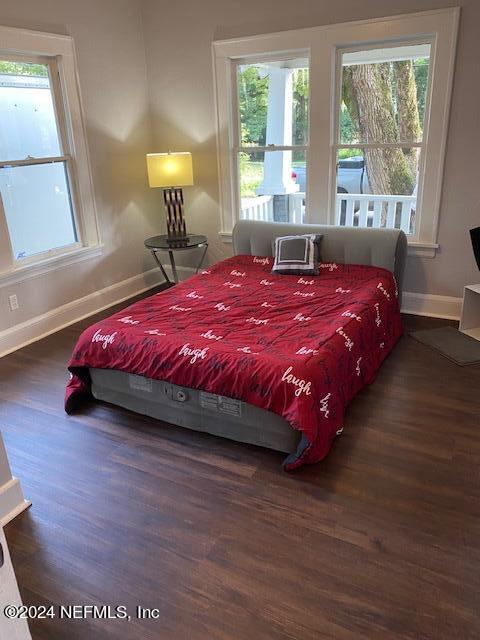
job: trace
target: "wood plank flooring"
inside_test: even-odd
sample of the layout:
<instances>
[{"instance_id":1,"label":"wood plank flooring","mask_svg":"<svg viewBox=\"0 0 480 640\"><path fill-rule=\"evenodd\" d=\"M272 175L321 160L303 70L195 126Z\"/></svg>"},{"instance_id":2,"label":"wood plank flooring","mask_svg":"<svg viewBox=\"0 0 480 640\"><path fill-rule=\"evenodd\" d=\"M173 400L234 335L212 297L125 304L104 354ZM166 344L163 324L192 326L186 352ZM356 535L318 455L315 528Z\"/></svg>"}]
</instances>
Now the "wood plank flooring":
<instances>
[{"instance_id":1,"label":"wood plank flooring","mask_svg":"<svg viewBox=\"0 0 480 640\"><path fill-rule=\"evenodd\" d=\"M350 405L343 433L324 462L287 475L281 468L281 454L173 427L105 404L91 404L70 418L63 413L63 396L67 375L65 365L78 334L92 317L0 360L0 425L14 471L34 506L6 527L6 532L24 604L126 605L133 620L51 620L31 622L33 640L81 639L210 640L373 640L480 639L480 366L459 367L406 335L385 363L375 383L361 392ZM406 330L447 324L443 321L405 316ZM160 619L136 620L136 605L158 608Z\"/></svg>"}]
</instances>

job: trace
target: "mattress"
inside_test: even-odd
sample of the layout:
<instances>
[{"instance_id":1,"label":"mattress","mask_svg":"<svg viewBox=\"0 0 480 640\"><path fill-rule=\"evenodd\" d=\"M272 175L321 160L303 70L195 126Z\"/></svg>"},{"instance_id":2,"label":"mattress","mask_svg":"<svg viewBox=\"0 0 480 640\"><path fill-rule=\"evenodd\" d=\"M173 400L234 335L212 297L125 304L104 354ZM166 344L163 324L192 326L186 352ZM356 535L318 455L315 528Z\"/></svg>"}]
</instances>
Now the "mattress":
<instances>
[{"instance_id":1,"label":"mattress","mask_svg":"<svg viewBox=\"0 0 480 640\"><path fill-rule=\"evenodd\" d=\"M272 259L264 256L239 255L220 262L177 286L142 300L85 330L78 341L68 366L72 376L66 392L66 410L70 413L83 398L92 394L91 369L111 370L243 402L280 417L300 434L298 447L286 460L287 470L321 460L342 428L345 409L358 390L373 380L381 364L402 334L396 283L391 271L373 266L321 262L319 276L277 275L271 273ZM144 408L133 394L131 399L142 412L153 411L150 400L144 398ZM111 402L120 400L114 393Z\"/></svg>"},{"instance_id":2,"label":"mattress","mask_svg":"<svg viewBox=\"0 0 480 640\"><path fill-rule=\"evenodd\" d=\"M180 386L159 380L153 380L145 377L113 370L90 368L92 394L94 398L126 408L132 411L153 417L168 423L208 433L233 440L252 444L286 453L294 452L299 444L300 434L289 426L288 422L280 416L240 400L212 393Z\"/></svg>"}]
</instances>

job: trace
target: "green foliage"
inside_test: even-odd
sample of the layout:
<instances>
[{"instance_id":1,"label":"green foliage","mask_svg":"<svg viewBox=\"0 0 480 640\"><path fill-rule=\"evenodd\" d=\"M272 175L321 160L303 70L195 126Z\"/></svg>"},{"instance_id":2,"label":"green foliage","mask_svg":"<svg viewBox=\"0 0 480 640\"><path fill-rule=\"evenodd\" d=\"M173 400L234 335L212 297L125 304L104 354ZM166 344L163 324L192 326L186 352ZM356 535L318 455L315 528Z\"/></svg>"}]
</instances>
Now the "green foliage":
<instances>
[{"instance_id":1,"label":"green foliage","mask_svg":"<svg viewBox=\"0 0 480 640\"><path fill-rule=\"evenodd\" d=\"M309 94L309 72L308 68L296 69L293 73L293 111L292 134L292 141L294 145L305 145L308 141L308 116Z\"/></svg>"},{"instance_id":2,"label":"green foliage","mask_svg":"<svg viewBox=\"0 0 480 640\"><path fill-rule=\"evenodd\" d=\"M417 96L419 116L421 125L423 130L425 110L425 102L429 68L429 58L420 58L413 61L413 67L417 89Z\"/></svg>"},{"instance_id":3,"label":"green foliage","mask_svg":"<svg viewBox=\"0 0 480 640\"><path fill-rule=\"evenodd\" d=\"M306 165L305 158L305 151L301 150L295 150L293 151L292 152L292 167L295 166L304 166Z\"/></svg>"},{"instance_id":4,"label":"green foliage","mask_svg":"<svg viewBox=\"0 0 480 640\"><path fill-rule=\"evenodd\" d=\"M355 96L348 95L351 83L344 83L342 90L342 98L340 121L340 139L343 144L356 144L359 140L358 115L355 111ZM417 100L420 123L423 130L426 92L429 68L429 58L419 58L412 61L417 93ZM373 67L378 77L378 83L379 90L388 92L387 101L391 103L394 110L393 114L396 122L398 121L396 88L393 70L393 63L375 63ZM392 130L389 135L389 139L393 141L398 139L397 130ZM344 66L344 79L348 72L349 68Z\"/></svg>"},{"instance_id":5,"label":"green foliage","mask_svg":"<svg viewBox=\"0 0 480 640\"><path fill-rule=\"evenodd\" d=\"M6 61L0 60L0 73L4 74L47 77L48 75L48 69L46 65L34 63L26 63Z\"/></svg>"},{"instance_id":6,"label":"green foliage","mask_svg":"<svg viewBox=\"0 0 480 640\"><path fill-rule=\"evenodd\" d=\"M241 128L242 144L249 145L264 146L266 141L266 130L268 99L268 76L260 77L258 67L250 65L243 68L238 74L238 85L239 109Z\"/></svg>"},{"instance_id":7,"label":"green foliage","mask_svg":"<svg viewBox=\"0 0 480 640\"><path fill-rule=\"evenodd\" d=\"M348 144L356 143L359 138L358 126L354 122L344 102L343 101L341 106L340 123L340 138L341 142ZM357 155L354 153L343 157L351 157L351 155ZM343 151L349 151L351 150L345 149L340 150Z\"/></svg>"},{"instance_id":8,"label":"green foliage","mask_svg":"<svg viewBox=\"0 0 480 640\"><path fill-rule=\"evenodd\" d=\"M241 136L241 145L264 146L266 143L266 135L269 77L266 69L261 70L260 66L246 65L239 68L237 79ZM295 69L293 76L293 119L292 144L297 145L305 145L308 141L309 83L308 68ZM241 197L254 197L263 176L263 154L240 154ZM355 144L359 141L358 115L355 111L355 100L350 99L344 94L340 117L340 138L343 143ZM428 78L429 58L420 58L413 61L413 67L417 91L418 107L420 122L423 128L426 90ZM388 101L393 107L393 127L397 121L395 84L390 62L376 65L379 76L378 81L379 90L388 92ZM398 167L394 167L392 178L394 192L403 193L410 193L414 186L411 176L407 175L406 167L401 162ZM338 159L342 159L362 155L362 149L339 149ZM305 156L303 151L293 151L293 165L305 166ZM43 74L31 73L29 75L46 75L46 68L36 64L44 70ZM392 141L396 139L396 131L390 132ZM343 88L344 93L348 88L348 82Z\"/></svg>"},{"instance_id":9,"label":"green foliage","mask_svg":"<svg viewBox=\"0 0 480 640\"><path fill-rule=\"evenodd\" d=\"M259 66L248 65L240 68L237 76L241 137L241 142L245 145L264 146L266 142L266 134L268 99L268 74L262 77ZM309 77L307 68L298 68L293 73L293 108L292 137L294 145L302 145L307 143L308 138Z\"/></svg>"},{"instance_id":10,"label":"green foliage","mask_svg":"<svg viewBox=\"0 0 480 640\"><path fill-rule=\"evenodd\" d=\"M240 191L241 198L254 197L257 195L256 190L262 181L264 173L264 153L249 154L242 152L239 155ZM306 164L305 159L305 152L300 151L297 161L293 156L292 171L294 171L298 168L305 168ZM295 156L295 151L293 155Z\"/></svg>"},{"instance_id":11,"label":"green foliage","mask_svg":"<svg viewBox=\"0 0 480 640\"><path fill-rule=\"evenodd\" d=\"M239 160L240 184L240 195L242 198L249 197L255 197L257 188L260 184L263 178L263 159L255 160L253 154L239 153Z\"/></svg>"},{"instance_id":12,"label":"green foliage","mask_svg":"<svg viewBox=\"0 0 480 640\"><path fill-rule=\"evenodd\" d=\"M338 150L338 160L340 160L363 155L363 151L362 149L350 148L343 148Z\"/></svg>"},{"instance_id":13,"label":"green foliage","mask_svg":"<svg viewBox=\"0 0 480 640\"><path fill-rule=\"evenodd\" d=\"M377 62L344 67L342 85L341 142L348 144L357 144L360 137L366 141L389 142L397 142L401 140L420 140L422 135L429 58L420 58L413 61L401 60L390 62ZM405 148L366 150L364 154L370 186L374 193L411 194L415 186L418 164L418 155L415 149Z\"/></svg>"}]
</instances>

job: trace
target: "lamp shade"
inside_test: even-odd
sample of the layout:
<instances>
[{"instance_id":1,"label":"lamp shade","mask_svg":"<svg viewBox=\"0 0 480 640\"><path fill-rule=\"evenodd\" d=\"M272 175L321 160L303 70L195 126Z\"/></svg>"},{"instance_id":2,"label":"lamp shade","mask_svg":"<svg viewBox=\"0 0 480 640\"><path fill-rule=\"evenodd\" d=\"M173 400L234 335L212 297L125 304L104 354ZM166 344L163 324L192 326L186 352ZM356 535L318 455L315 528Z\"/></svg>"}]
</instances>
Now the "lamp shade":
<instances>
[{"instance_id":1,"label":"lamp shade","mask_svg":"<svg viewBox=\"0 0 480 640\"><path fill-rule=\"evenodd\" d=\"M193 180L192 157L190 152L176 152L174 153L157 153L147 154L147 167L149 183L149 187L177 187L193 185Z\"/></svg>"}]
</instances>

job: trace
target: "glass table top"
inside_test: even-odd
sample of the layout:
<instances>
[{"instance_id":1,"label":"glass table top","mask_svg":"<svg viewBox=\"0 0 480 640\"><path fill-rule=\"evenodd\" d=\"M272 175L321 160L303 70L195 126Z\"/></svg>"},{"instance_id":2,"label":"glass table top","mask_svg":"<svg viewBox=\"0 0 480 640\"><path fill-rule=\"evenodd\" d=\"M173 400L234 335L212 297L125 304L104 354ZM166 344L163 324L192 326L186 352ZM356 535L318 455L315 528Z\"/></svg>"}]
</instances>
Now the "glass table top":
<instances>
[{"instance_id":1,"label":"glass table top","mask_svg":"<svg viewBox=\"0 0 480 640\"><path fill-rule=\"evenodd\" d=\"M144 243L147 248L154 249L178 249L195 247L207 243L207 237L204 235L188 234L185 238L172 239L165 235L160 235L148 238Z\"/></svg>"}]
</instances>

